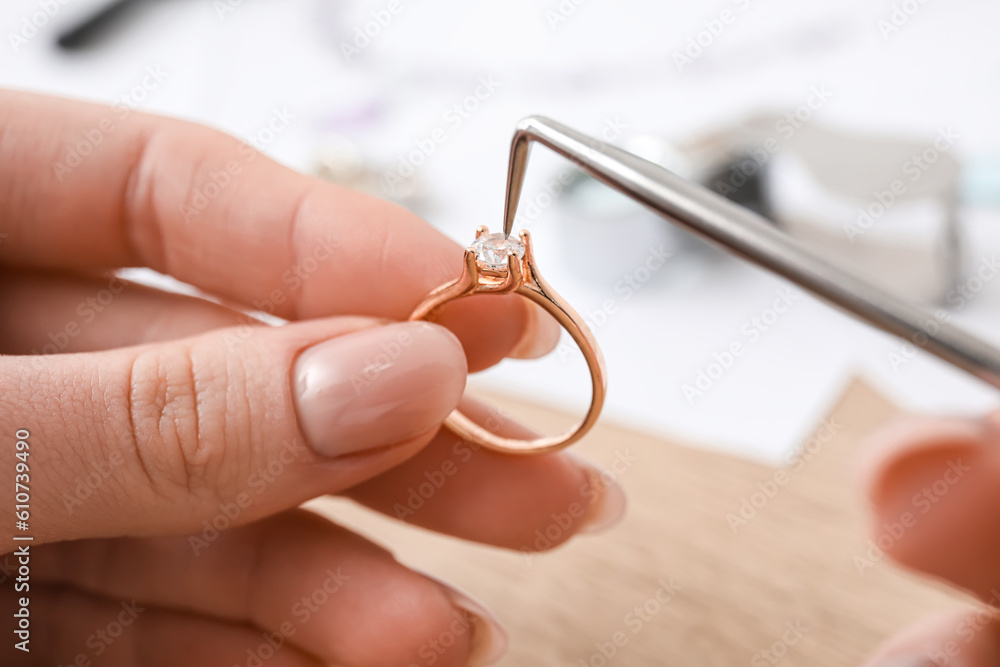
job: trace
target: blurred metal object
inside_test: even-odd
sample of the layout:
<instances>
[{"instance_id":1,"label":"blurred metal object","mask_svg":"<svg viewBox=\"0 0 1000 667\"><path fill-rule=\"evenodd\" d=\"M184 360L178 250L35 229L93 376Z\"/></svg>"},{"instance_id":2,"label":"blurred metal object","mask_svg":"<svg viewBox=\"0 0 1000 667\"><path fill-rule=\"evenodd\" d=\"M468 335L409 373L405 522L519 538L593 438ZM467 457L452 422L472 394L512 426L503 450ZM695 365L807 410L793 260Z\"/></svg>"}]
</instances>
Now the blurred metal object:
<instances>
[{"instance_id":1,"label":"blurred metal object","mask_svg":"<svg viewBox=\"0 0 1000 667\"><path fill-rule=\"evenodd\" d=\"M830 127L811 119L803 121L790 114L759 114L699 138L680 148L690 156L695 169L689 178L769 219L784 231L832 261L894 293L922 303L942 303L962 279L964 266L963 229L958 211L962 193L962 169L953 146L956 136L944 127L935 135L926 138L850 132Z\"/></svg>"},{"instance_id":2,"label":"blurred metal object","mask_svg":"<svg viewBox=\"0 0 1000 667\"><path fill-rule=\"evenodd\" d=\"M532 142L541 143L580 166L586 173L645 205L657 213L736 254L795 283L819 297L881 330L904 339L1000 389L1000 350L963 330L938 319L916 306L834 265L778 229L765 218L702 187L686 181L660 166L543 117L529 117L520 122L512 140L507 183L503 231L509 236L514 222Z\"/></svg>"},{"instance_id":3,"label":"blurred metal object","mask_svg":"<svg viewBox=\"0 0 1000 667\"><path fill-rule=\"evenodd\" d=\"M333 183L396 203L418 214L425 212L428 206L428 196L423 181L416 175L395 180L391 187L386 185L385 174L392 169L371 164L354 141L343 135L328 134L320 140L314 170L315 175Z\"/></svg>"}]
</instances>

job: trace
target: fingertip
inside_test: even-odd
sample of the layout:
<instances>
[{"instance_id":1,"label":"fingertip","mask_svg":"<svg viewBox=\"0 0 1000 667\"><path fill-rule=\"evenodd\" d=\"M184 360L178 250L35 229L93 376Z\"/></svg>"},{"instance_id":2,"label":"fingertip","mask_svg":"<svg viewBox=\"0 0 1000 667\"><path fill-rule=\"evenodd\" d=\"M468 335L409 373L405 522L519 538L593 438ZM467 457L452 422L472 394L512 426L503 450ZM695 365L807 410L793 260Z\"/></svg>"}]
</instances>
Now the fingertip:
<instances>
[{"instance_id":1,"label":"fingertip","mask_svg":"<svg viewBox=\"0 0 1000 667\"><path fill-rule=\"evenodd\" d=\"M600 468L571 452L568 456L581 470L585 480L582 488L592 490L585 493L585 497L590 501L579 527L579 533L592 534L603 533L618 525L624 517L627 507L627 497L624 490L611 473Z\"/></svg>"},{"instance_id":2,"label":"fingertip","mask_svg":"<svg viewBox=\"0 0 1000 667\"><path fill-rule=\"evenodd\" d=\"M507 632L493 613L484 605L469 594L438 578L425 572L418 572L422 575L439 586L447 598L466 618L471 635L469 642L469 655L466 663L471 666L490 665L498 661L506 653L509 642Z\"/></svg>"},{"instance_id":3,"label":"fingertip","mask_svg":"<svg viewBox=\"0 0 1000 667\"><path fill-rule=\"evenodd\" d=\"M983 421L956 417L936 417L907 414L892 419L864 438L860 446L861 453L856 468L858 480L873 505L877 506L884 503L893 489L892 483L899 477L893 474L915 466L925 459L965 449L975 452L981 447L986 436Z\"/></svg>"},{"instance_id":4,"label":"fingertip","mask_svg":"<svg viewBox=\"0 0 1000 667\"><path fill-rule=\"evenodd\" d=\"M867 439L868 450L860 464L860 475L872 507L878 515L899 514L914 507L914 495L927 485L931 485L946 472L949 462L977 460L986 445L986 434L980 421L946 417L908 417L891 422Z\"/></svg>"},{"instance_id":5,"label":"fingertip","mask_svg":"<svg viewBox=\"0 0 1000 667\"><path fill-rule=\"evenodd\" d=\"M535 303L523 300L525 316L520 338L507 356L516 359L535 359L545 356L555 349L559 342L562 330L557 321L547 312Z\"/></svg>"},{"instance_id":6,"label":"fingertip","mask_svg":"<svg viewBox=\"0 0 1000 667\"><path fill-rule=\"evenodd\" d=\"M992 529L1000 519L1000 456L997 449L998 431L987 420L913 417L888 425L870 438L871 452L865 465L865 481L873 514L872 537L868 554L887 554L904 566L930 574L985 597L1000 581L995 565L1000 555L1000 536Z\"/></svg>"},{"instance_id":7,"label":"fingertip","mask_svg":"<svg viewBox=\"0 0 1000 667\"><path fill-rule=\"evenodd\" d=\"M936 417L907 414L892 419L864 438L860 447L861 452L857 464L857 474L862 487L867 490L871 499L876 500L883 488L883 483L892 470L911 461L919 455L939 452L943 449L969 446L978 447L984 436L983 424L979 421L957 417Z\"/></svg>"}]
</instances>

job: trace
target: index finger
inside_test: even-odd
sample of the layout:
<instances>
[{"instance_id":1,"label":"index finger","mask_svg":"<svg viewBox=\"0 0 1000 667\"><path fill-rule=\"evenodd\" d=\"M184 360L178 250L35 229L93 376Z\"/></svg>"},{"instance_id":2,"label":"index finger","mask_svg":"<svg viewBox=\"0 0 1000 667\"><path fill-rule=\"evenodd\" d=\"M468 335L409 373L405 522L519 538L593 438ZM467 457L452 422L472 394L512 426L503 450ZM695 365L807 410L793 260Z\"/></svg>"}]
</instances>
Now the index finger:
<instances>
[{"instance_id":1,"label":"index finger","mask_svg":"<svg viewBox=\"0 0 1000 667\"><path fill-rule=\"evenodd\" d=\"M459 274L462 248L401 207L303 175L270 160L249 144L199 125L133 111L18 92L0 91L0 231L7 235L0 244L0 264L82 272L127 266L146 266L230 300L289 319L351 314L404 319L427 292ZM462 338L473 370L499 360L517 344L528 320L527 305L510 296L454 303L439 320ZM286 114L275 117L275 126L295 121Z\"/></svg>"}]
</instances>

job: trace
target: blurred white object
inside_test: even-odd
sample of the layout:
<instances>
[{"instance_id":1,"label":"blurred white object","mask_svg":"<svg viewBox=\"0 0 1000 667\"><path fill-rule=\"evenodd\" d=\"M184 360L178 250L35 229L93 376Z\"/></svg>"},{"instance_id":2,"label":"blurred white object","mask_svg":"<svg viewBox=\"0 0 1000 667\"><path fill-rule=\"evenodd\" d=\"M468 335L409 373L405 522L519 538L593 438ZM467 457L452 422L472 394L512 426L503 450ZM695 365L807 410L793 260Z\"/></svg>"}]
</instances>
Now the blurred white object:
<instances>
[{"instance_id":1,"label":"blurred white object","mask_svg":"<svg viewBox=\"0 0 1000 667\"><path fill-rule=\"evenodd\" d=\"M759 212L830 260L907 299L930 304L942 304L959 281L964 267L963 231L958 211L961 188L961 166L954 148L959 135L949 126L926 138L907 138L847 132L815 122L795 122L794 113L755 116L736 126L709 134L686 147L700 171L693 178L739 202L742 189L760 188L754 195Z\"/></svg>"},{"instance_id":2,"label":"blurred white object","mask_svg":"<svg viewBox=\"0 0 1000 667\"><path fill-rule=\"evenodd\" d=\"M314 173L319 177L342 186L396 203L420 214L426 210L428 203L428 197L425 184L417 173L407 178L397 178L387 186L386 174L391 172L392 165L373 163L371 157L364 155L356 143L345 135L327 134L318 140Z\"/></svg>"}]
</instances>

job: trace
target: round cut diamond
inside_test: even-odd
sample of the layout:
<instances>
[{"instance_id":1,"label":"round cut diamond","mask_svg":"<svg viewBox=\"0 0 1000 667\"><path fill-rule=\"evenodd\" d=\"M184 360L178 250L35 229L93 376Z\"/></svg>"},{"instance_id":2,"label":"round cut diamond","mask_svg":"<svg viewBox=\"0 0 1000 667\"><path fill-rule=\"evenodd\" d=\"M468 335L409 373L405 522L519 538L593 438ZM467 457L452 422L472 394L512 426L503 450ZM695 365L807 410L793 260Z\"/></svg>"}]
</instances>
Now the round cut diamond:
<instances>
[{"instance_id":1,"label":"round cut diamond","mask_svg":"<svg viewBox=\"0 0 1000 667\"><path fill-rule=\"evenodd\" d=\"M470 245L476 254L477 262L485 268L499 270L507 267L508 257L512 254L522 259L524 255L524 246L520 241L500 233L494 233L479 237Z\"/></svg>"}]
</instances>

